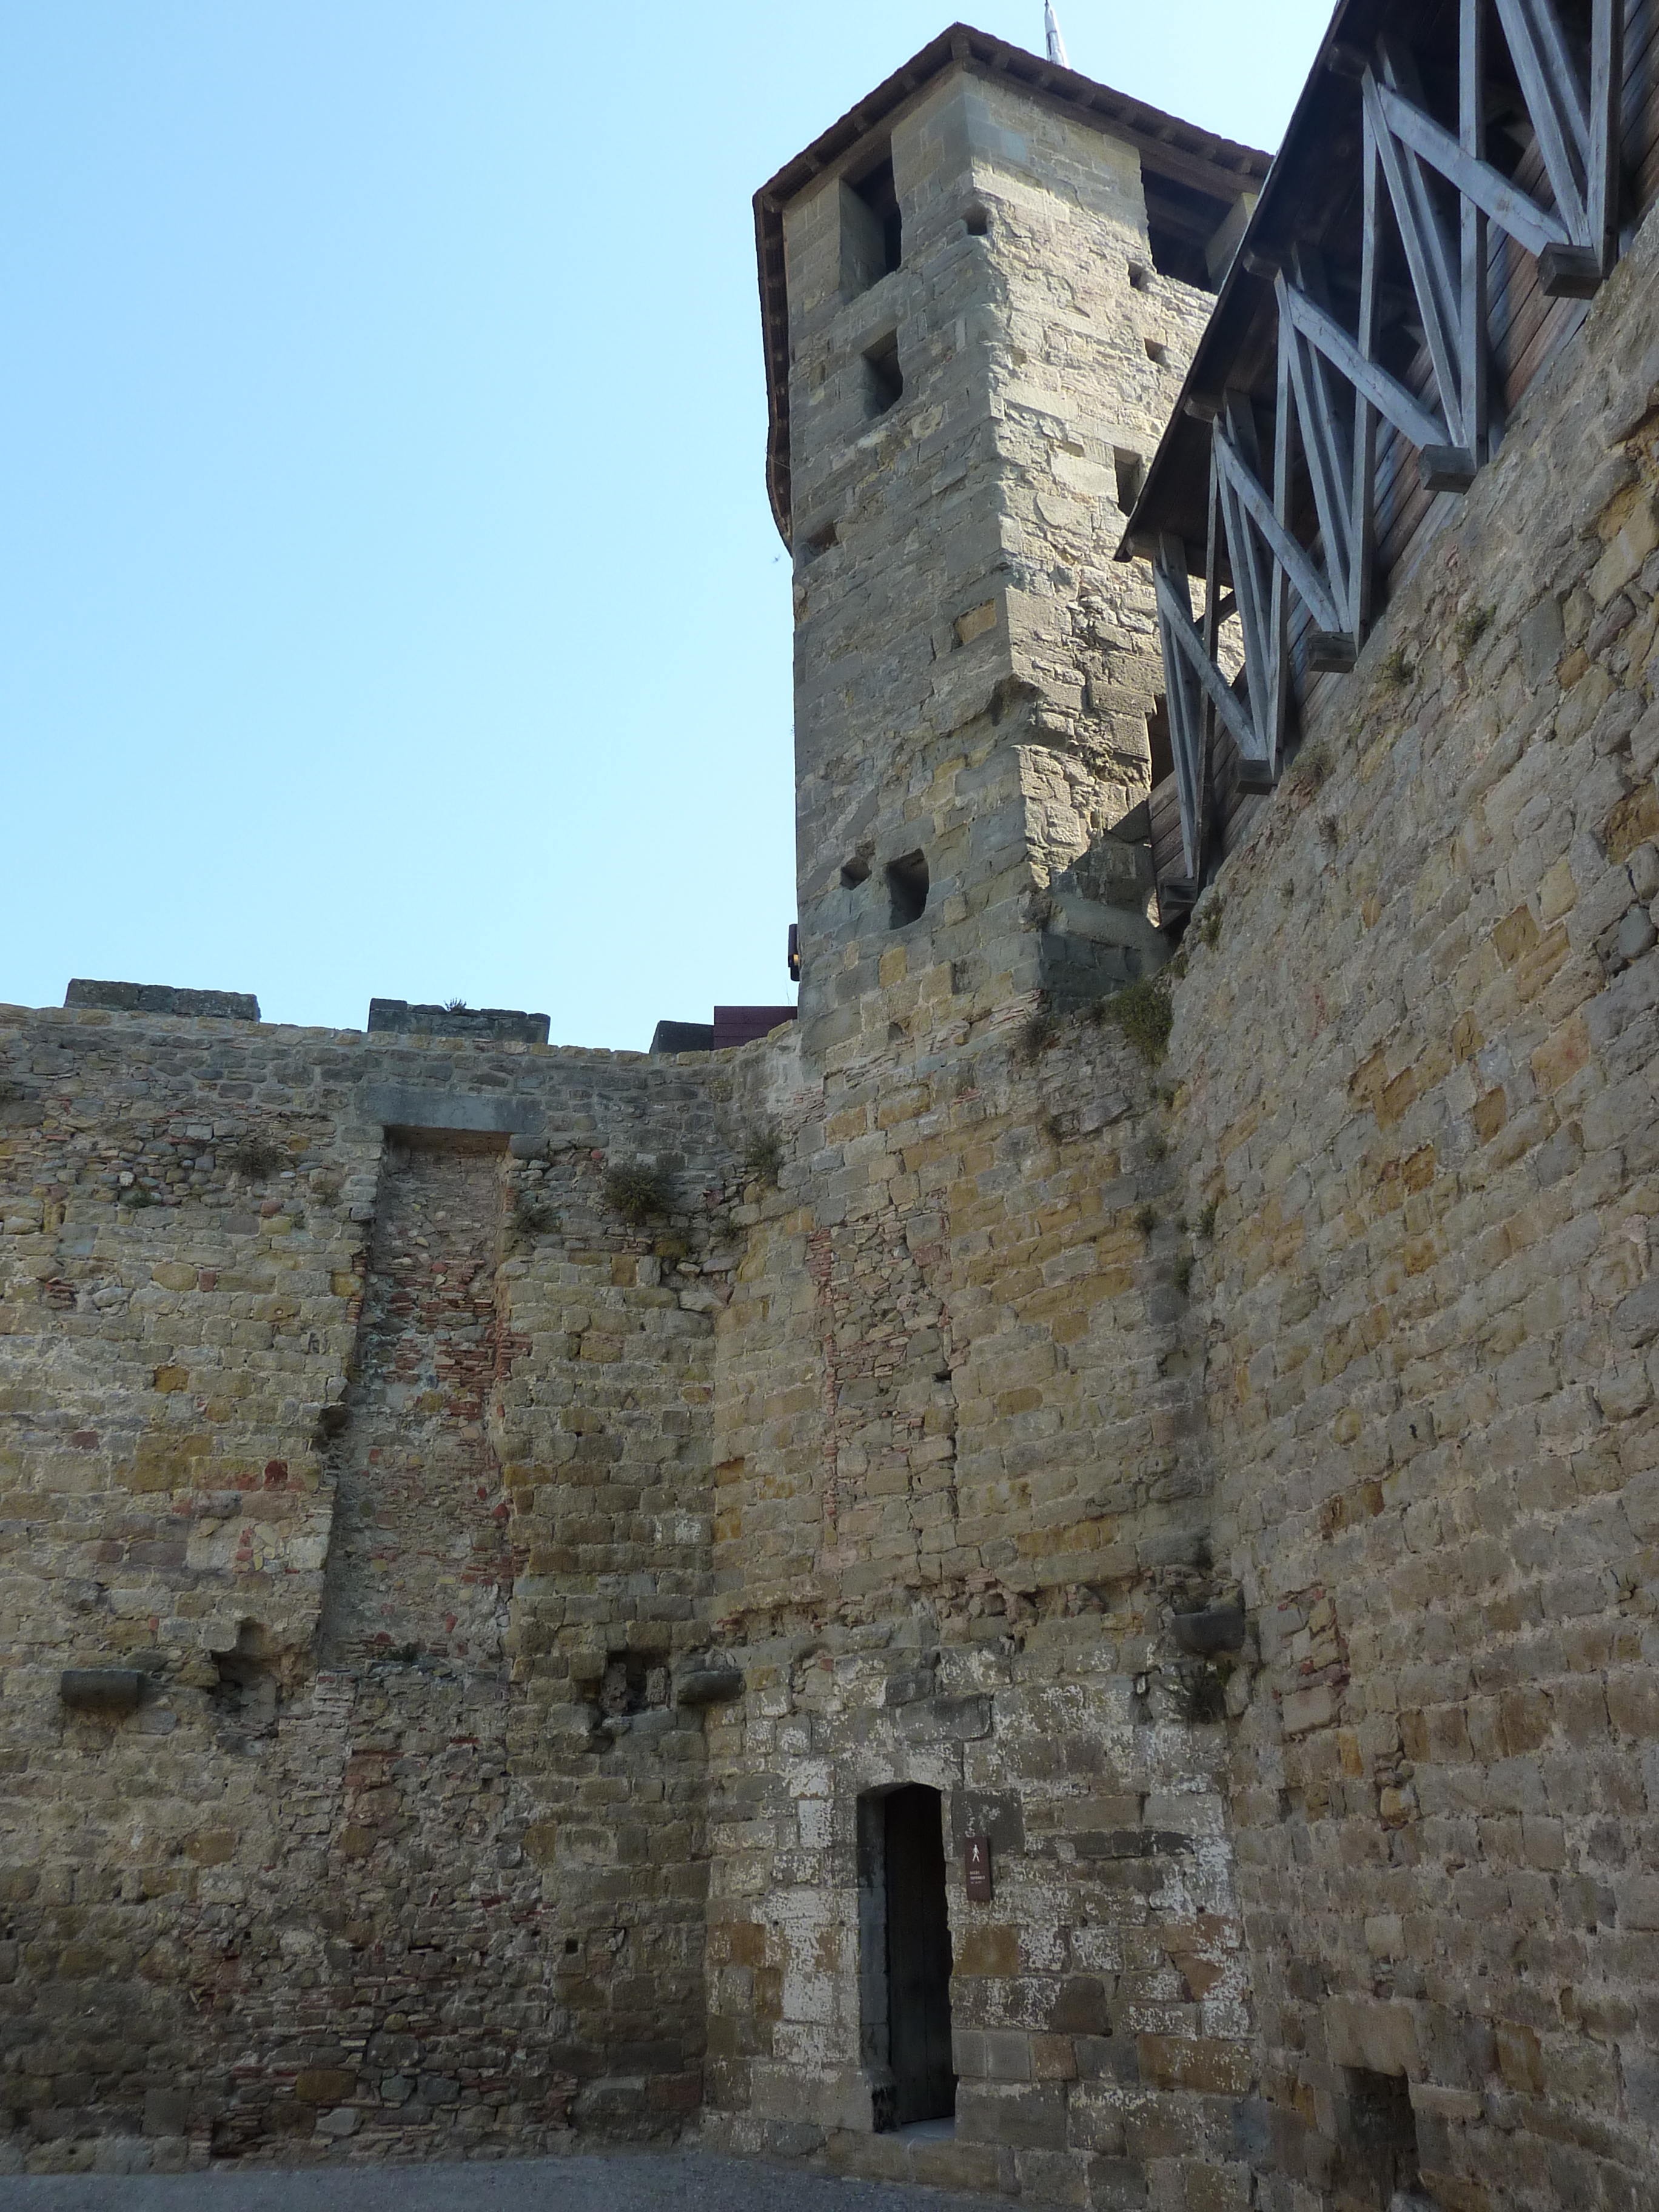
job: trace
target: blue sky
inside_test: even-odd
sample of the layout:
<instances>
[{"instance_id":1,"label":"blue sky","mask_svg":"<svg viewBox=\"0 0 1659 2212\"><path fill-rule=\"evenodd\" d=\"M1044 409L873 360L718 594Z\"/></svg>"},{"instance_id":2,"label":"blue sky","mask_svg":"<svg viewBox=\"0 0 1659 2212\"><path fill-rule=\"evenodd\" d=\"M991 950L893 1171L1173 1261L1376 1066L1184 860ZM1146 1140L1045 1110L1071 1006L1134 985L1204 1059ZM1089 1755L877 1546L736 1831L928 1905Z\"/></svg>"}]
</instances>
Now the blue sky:
<instances>
[{"instance_id":1,"label":"blue sky","mask_svg":"<svg viewBox=\"0 0 1659 2212\"><path fill-rule=\"evenodd\" d=\"M642 1048L658 1016L704 1020L713 1002L781 1002L793 893L788 569L763 495L764 403L749 198L761 182L947 22L918 1L573 8L549 0L61 0L0 15L0 696L4 762L0 1000L56 1005L70 975L256 991L267 1019L362 1026L371 994L545 1010L555 1042ZM1060 0L1073 66L1234 138L1275 146L1328 15L1328 0L1188 0L1177 10ZM1042 0L974 9L981 28L1040 47Z\"/></svg>"}]
</instances>

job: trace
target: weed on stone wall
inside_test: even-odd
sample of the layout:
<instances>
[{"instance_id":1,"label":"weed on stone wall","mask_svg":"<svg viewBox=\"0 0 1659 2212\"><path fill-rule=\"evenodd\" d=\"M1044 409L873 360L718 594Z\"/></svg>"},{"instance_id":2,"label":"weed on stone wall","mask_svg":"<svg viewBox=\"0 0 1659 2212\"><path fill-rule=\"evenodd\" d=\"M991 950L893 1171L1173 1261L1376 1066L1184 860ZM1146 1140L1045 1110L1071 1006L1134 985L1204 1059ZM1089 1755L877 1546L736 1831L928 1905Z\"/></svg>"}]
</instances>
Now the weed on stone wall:
<instances>
[{"instance_id":1,"label":"weed on stone wall","mask_svg":"<svg viewBox=\"0 0 1659 2212\"><path fill-rule=\"evenodd\" d=\"M518 1233L528 1237L556 1232L560 1225L560 1217L550 1200L539 1192L524 1191L518 1197L514 1208L513 1226Z\"/></svg>"},{"instance_id":2,"label":"weed on stone wall","mask_svg":"<svg viewBox=\"0 0 1659 2212\"><path fill-rule=\"evenodd\" d=\"M758 1181L776 1187L784 1161L784 1148L781 1138L774 1129L763 1127L750 1130L745 1137L742 1164L744 1179Z\"/></svg>"},{"instance_id":3,"label":"weed on stone wall","mask_svg":"<svg viewBox=\"0 0 1659 2212\"><path fill-rule=\"evenodd\" d=\"M1331 774L1332 764L1328 750L1322 742L1317 741L1301 747L1285 779L1288 787L1299 797L1309 800L1322 787Z\"/></svg>"},{"instance_id":4,"label":"weed on stone wall","mask_svg":"<svg viewBox=\"0 0 1659 2212\"><path fill-rule=\"evenodd\" d=\"M1219 1200L1211 1199L1201 1210L1199 1217L1198 1228L1199 1234L1206 1240L1211 1239L1213 1236L1218 1210Z\"/></svg>"},{"instance_id":5,"label":"weed on stone wall","mask_svg":"<svg viewBox=\"0 0 1659 2212\"><path fill-rule=\"evenodd\" d=\"M262 1131L250 1131L219 1148L220 1163L247 1180L264 1180L288 1163L289 1156L286 1148L274 1138Z\"/></svg>"},{"instance_id":6,"label":"weed on stone wall","mask_svg":"<svg viewBox=\"0 0 1659 2212\"><path fill-rule=\"evenodd\" d=\"M637 1164L612 1168L605 1176L603 1188L606 1204L631 1226L638 1227L649 1219L664 1216L672 1209L673 1192L670 1180L661 1170Z\"/></svg>"},{"instance_id":7,"label":"weed on stone wall","mask_svg":"<svg viewBox=\"0 0 1659 2212\"><path fill-rule=\"evenodd\" d=\"M1101 1002L1097 1011L1097 1019L1111 1021L1149 1063L1157 1064L1164 1059L1173 1024L1173 1009L1168 988L1162 977L1143 978Z\"/></svg>"},{"instance_id":8,"label":"weed on stone wall","mask_svg":"<svg viewBox=\"0 0 1659 2212\"><path fill-rule=\"evenodd\" d=\"M1030 1066L1056 1042L1060 1035L1060 1024L1052 1008L1045 1000L1034 1010L1022 1027L1013 1048L1013 1056L1019 1064Z\"/></svg>"},{"instance_id":9,"label":"weed on stone wall","mask_svg":"<svg viewBox=\"0 0 1659 2212\"><path fill-rule=\"evenodd\" d=\"M1458 622L1455 628L1455 637L1461 656L1466 658L1490 628L1496 618L1496 606L1488 605L1473 610Z\"/></svg>"},{"instance_id":10,"label":"weed on stone wall","mask_svg":"<svg viewBox=\"0 0 1659 2212\"><path fill-rule=\"evenodd\" d=\"M1411 680L1415 672L1414 665L1402 647L1396 647L1381 663L1380 674L1385 683L1395 689L1403 689Z\"/></svg>"}]
</instances>

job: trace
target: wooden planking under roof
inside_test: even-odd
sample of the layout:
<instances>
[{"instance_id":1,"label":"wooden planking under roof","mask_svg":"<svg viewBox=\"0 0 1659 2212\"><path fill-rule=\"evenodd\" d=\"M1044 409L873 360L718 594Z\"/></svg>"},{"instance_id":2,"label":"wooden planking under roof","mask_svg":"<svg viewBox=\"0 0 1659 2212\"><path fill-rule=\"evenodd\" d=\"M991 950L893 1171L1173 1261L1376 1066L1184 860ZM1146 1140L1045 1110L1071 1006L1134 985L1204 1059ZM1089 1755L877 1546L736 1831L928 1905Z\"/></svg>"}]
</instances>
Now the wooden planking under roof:
<instances>
[{"instance_id":1,"label":"wooden planking under roof","mask_svg":"<svg viewBox=\"0 0 1659 2212\"><path fill-rule=\"evenodd\" d=\"M1141 101L959 22L945 31L778 172L754 197L754 210L769 404L768 487L775 520L787 544L792 532L788 411L788 320L782 216L788 202L826 175L855 167L873 133L886 128L939 76L953 66L1016 82L1070 117L1137 149L1145 172L1227 201L1259 190L1270 166L1267 154L1205 131Z\"/></svg>"}]
</instances>

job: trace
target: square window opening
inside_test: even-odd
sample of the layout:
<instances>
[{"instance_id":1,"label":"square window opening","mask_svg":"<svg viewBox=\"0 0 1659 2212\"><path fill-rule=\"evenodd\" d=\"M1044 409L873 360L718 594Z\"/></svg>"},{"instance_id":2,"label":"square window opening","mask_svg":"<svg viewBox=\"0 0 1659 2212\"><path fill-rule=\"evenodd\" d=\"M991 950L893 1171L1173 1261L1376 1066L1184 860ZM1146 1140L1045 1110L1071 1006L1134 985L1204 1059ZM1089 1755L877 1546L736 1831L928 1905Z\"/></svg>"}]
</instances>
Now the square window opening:
<instances>
[{"instance_id":1,"label":"square window opening","mask_svg":"<svg viewBox=\"0 0 1659 2212\"><path fill-rule=\"evenodd\" d=\"M969 203L964 210L963 220L969 235L982 237L989 234L991 227L990 210L981 202L976 200Z\"/></svg>"},{"instance_id":2,"label":"square window opening","mask_svg":"<svg viewBox=\"0 0 1659 2212\"><path fill-rule=\"evenodd\" d=\"M1415 2118L1407 2078L1361 2069L1344 2069L1343 2094L1338 2116L1340 2183L1352 2203L1386 2212L1397 2192L1416 2192L1421 2180Z\"/></svg>"},{"instance_id":3,"label":"square window opening","mask_svg":"<svg viewBox=\"0 0 1659 2212\"><path fill-rule=\"evenodd\" d=\"M890 897L890 927L896 929L910 925L921 918L927 905L929 889L929 872L924 854L919 850L891 862L885 870Z\"/></svg>"}]
</instances>

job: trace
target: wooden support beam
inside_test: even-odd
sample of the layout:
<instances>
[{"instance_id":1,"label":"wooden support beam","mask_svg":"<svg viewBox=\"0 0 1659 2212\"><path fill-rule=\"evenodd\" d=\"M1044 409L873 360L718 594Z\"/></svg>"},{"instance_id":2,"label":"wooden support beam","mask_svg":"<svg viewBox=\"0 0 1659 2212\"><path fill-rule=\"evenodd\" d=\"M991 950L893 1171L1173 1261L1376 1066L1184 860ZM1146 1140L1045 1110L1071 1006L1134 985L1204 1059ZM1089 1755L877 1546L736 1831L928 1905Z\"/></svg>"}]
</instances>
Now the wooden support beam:
<instances>
[{"instance_id":1,"label":"wooden support beam","mask_svg":"<svg viewBox=\"0 0 1659 2212\"><path fill-rule=\"evenodd\" d=\"M1576 77L1551 0L1496 0L1496 4L1556 202L1572 241L1586 245L1585 161L1588 151L1588 118L1580 95L1575 101Z\"/></svg>"},{"instance_id":2,"label":"wooden support beam","mask_svg":"<svg viewBox=\"0 0 1659 2212\"><path fill-rule=\"evenodd\" d=\"M1175 645L1225 723L1242 754L1250 755L1255 750L1255 737L1243 705L1214 663L1204 653L1202 641L1192 616L1189 591L1178 593L1174 580L1161 560L1157 571L1158 605L1170 623Z\"/></svg>"},{"instance_id":3,"label":"wooden support beam","mask_svg":"<svg viewBox=\"0 0 1659 2212\"><path fill-rule=\"evenodd\" d=\"M1378 89L1378 105L1391 132L1456 186L1461 195L1496 222L1527 251L1536 256L1552 243L1569 243L1566 228L1555 211L1543 209L1487 163L1482 155L1476 155L1401 94L1384 83ZM1468 94L1467 79L1460 89Z\"/></svg>"},{"instance_id":4,"label":"wooden support beam","mask_svg":"<svg viewBox=\"0 0 1659 2212\"><path fill-rule=\"evenodd\" d=\"M1215 490L1224 524L1244 644L1246 676L1254 743L1247 749L1251 757L1264 760L1271 772L1273 759L1273 684L1270 574L1249 526L1239 487L1240 477L1255 482L1256 433L1248 396L1234 391L1227 395L1225 426L1218 422L1212 437L1212 466Z\"/></svg>"},{"instance_id":5,"label":"wooden support beam","mask_svg":"<svg viewBox=\"0 0 1659 2212\"><path fill-rule=\"evenodd\" d=\"M1458 341L1461 370L1464 445L1477 463L1486 456L1489 375L1487 242L1486 211L1472 195L1460 192L1460 319ZM1479 176L1486 170L1485 47L1485 0L1459 0L1459 151Z\"/></svg>"},{"instance_id":6,"label":"wooden support beam","mask_svg":"<svg viewBox=\"0 0 1659 2212\"><path fill-rule=\"evenodd\" d=\"M1587 246L1597 255L1602 276L1610 273L1618 255L1620 210L1620 145L1623 106L1625 24L1625 0L1592 0L1592 42L1587 163Z\"/></svg>"},{"instance_id":7,"label":"wooden support beam","mask_svg":"<svg viewBox=\"0 0 1659 2212\"><path fill-rule=\"evenodd\" d=\"M1382 106L1378 78L1369 71L1362 86L1366 131L1373 135L1413 287L1443 416L1455 441L1462 431L1462 384L1459 340L1461 316L1461 272L1425 173L1422 156L1390 131ZM1385 39L1378 41L1382 66L1393 86L1402 96L1420 105L1420 86L1409 55L1401 45Z\"/></svg>"},{"instance_id":8,"label":"wooden support beam","mask_svg":"<svg viewBox=\"0 0 1659 2212\"><path fill-rule=\"evenodd\" d=\"M1226 432L1218 424L1213 435L1218 464L1235 495L1265 540L1271 555L1286 570L1291 581L1317 624L1328 630L1340 630L1343 623L1334 598L1309 554L1281 525L1255 473L1245 465Z\"/></svg>"},{"instance_id":9,"label":"wooden support beam","mask_svg":"<svg viewBox=\"0 0 1659 2212\"><path fill-rule=\"evenodd\" d=\"M1193 623L1186 547L1180 539L1166 533L1161 537L1153 566L1170 733L1187 876L1194 883L1201 883L1205 853L1203 801L1206 780L1200 699L1201 669L1218 677L1204 653Z\"/></svg>"},{"instance_id":10,"label":"wooden support beam","mask_svg":"<svg viewBox=\"0 0 1659 2212\"><path fill-rule=\"evenodd\" d=\"M1348 333L1297 289L1280 279L1279 289L1282 313L1290 321L1410 442L1419 447L1448 443L1445 424L1435 419L1405 386L1373 361L1367 359Z\"/></svg>"}]
</instances>

